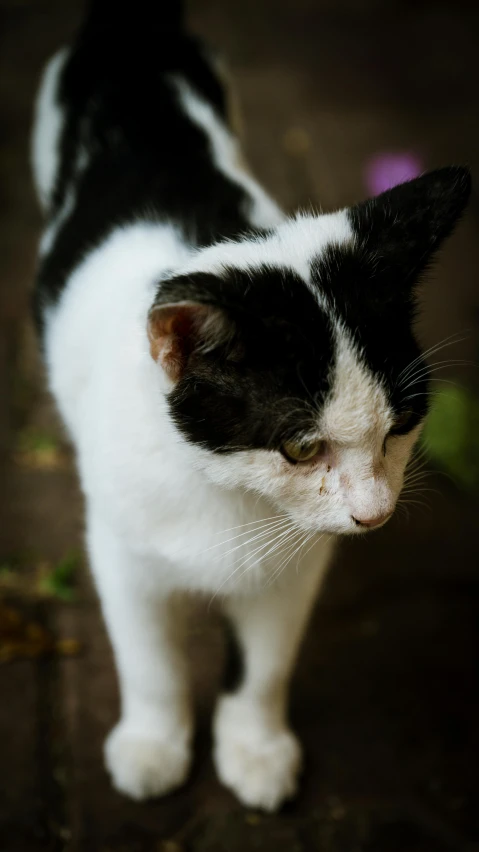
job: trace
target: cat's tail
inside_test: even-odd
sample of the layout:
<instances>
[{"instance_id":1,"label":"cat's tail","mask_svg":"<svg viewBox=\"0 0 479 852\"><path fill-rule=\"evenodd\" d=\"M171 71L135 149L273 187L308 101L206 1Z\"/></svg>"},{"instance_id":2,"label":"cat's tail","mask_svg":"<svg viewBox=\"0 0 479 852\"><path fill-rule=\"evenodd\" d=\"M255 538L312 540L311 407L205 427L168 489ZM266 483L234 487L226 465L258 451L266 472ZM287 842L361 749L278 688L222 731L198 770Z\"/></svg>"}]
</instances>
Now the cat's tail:
<instances>
[{"instance_id":1,"label":"cat's tail","mask_svg":"<svg viewBox=\"0 0 479 852\"><path fill-rule=\"evenodd\" d=\"M182 0L89 0L87 14L82 30L83 37L102 39L108 45L108 40L121 41L126 47L128 42L140 38L146 43L154 41L159 42L180 36L184 31L184 5Z\"/></svg>"}]
</instances>

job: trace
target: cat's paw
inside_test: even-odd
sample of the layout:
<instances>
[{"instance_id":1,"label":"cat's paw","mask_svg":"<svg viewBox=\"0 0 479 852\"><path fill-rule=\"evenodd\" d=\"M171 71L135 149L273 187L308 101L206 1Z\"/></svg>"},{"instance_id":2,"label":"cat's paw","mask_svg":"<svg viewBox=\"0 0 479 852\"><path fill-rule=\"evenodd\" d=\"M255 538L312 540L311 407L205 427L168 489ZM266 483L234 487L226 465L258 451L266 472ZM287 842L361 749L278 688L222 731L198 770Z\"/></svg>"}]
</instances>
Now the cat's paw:
<instances>
[{"instance_id":1,"label":"cat's paw","mask_svg":"<svg viewBox=\"0 0 479 852\"><path fill-rule=\"evenodd\" d=\"M252 729L249 725L243 727L240 720L234 720L228 712L224 713L220 703L220 708L216 718L214 759L218 775L223 784L231 789L244 805L272 812L276 810L287 800L295 795L302 759L300 743L289 729L267 732Z\"/></svg>"},{"instance_id":2,"label":"cat's paw","mask_svg":"<svg viewBox=\"0 0 479 852\"><path fill-rule=\"evenodd\" d=\"M131 730L121 721L110 733L105 743L104 750L106 768L110 773L114 787L120 792L138 801L166 794L183 784L188 775L191 759L190 749L184 738L174 741L149 734Z\"/></svg>"}]
</instances>

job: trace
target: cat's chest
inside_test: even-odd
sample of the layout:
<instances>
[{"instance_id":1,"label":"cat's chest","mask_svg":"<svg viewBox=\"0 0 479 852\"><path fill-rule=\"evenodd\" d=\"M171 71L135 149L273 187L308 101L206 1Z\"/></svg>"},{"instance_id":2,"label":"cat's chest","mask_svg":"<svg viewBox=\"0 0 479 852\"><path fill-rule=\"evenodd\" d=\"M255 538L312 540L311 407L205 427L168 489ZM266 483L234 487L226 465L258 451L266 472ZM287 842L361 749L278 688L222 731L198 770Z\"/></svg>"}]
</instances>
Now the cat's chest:
<instances>
[{"instance_id":1,"label":"cat's chest","mask_svg":"<svg viewBox=\"0 0 479 852\"><path fill-rule=\"evenodd\" d=\"M275 575L296 565L311 545L307 535L296 530L288 518L256 494L221 489L206 481L201 473L192 471L190 476L179 474L163 455L159 458L152 456L140 475L139 467L129 480L110 477L111 493L102 493L101 502L110 514L111 521L124 540L125 544L144 566L150 581L211 593L223 593L251 589L270 581Z\"/></svg>"},{"instance_id":2,"label":"cat's chest","mask_svg":"<svg viewBox=\"0 0 479 852\"><path fill-rule=\"evenodd\" d=\"M157 563L157 572L162 573L165 568L174 572L175 578L183 584L199 589L210 590L248 584L265 575L271 562L264 558L274 543L275 533L284 522L269 520L276 513L269 507L256 505L258 498L221 491L217 493L207 485L203 488L192 478L189 488L167 488L153 500L147 498L143 504L138 506L138 512L130 529L131 540L135 547L141 540L141 546Z\"/></svg>"}]
</instances>

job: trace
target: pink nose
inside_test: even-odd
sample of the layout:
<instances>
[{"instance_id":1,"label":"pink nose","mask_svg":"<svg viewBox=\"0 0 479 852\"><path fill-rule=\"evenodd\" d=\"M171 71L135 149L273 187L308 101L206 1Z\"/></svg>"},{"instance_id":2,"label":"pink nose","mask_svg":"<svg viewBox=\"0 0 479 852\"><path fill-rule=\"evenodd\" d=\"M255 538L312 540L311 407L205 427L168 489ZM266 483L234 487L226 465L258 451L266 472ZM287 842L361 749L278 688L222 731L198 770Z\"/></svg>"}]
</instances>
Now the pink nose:
<instances>
[{"instance_id":1,"label":"pink nose","mask_svg":"<svg viewBox=\"0 0 479 852\"><path fill-rule=\"evenodd\" d=\"M385 523L391 517L392 513L383 513L375 517L364 517L352 516L352 520L354 521L357 526L359 526L371 529L375 528Z\"/></svg>"}]
</instances>

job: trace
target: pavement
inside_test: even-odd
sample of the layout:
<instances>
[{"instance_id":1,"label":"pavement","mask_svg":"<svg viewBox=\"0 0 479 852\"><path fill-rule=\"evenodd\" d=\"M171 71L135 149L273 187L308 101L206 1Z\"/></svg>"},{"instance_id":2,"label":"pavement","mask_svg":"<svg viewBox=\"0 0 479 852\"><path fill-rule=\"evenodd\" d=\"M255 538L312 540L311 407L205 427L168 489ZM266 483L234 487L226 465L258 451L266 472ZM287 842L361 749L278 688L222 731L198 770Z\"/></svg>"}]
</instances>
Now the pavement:
<instances>
[{"instance_id":1,"label":"pavement","mask_svg":"<svg viewBox=\"0 0 479 852\"><path fill-rule=\"evenodd\" d=\"M70 451L47 392L28 313L40 222L28 166L28 139L34 92L42 62L75 30L82 5L76 0L1 0L0 11L0 484L0 851L5 852L240 852L479 852L478 708L479 586L478 499L459 491L445 476L432 472L418 504L366 539L342 544L304 643L292 690L291 718L305 745L306 768L299 798L274 817L244 810L216 780L211 762L210 717L221 676L224 650L221 622L205 601L197 601L188 641L199 721L193 776L185 788L163 800L138 805L112 791L101 760L102 742L118 711L117 688L109 645L82 551L82 504ZM479 10L473 4L366 0L190 0L190 25L221 47L228 59L242 106L247 151L255 173L287 209L314 204L328 210L363 198L366 163L380 151L414 152L428 167L465 162L479 175L479 133L477 43ZM427 347L453 333L466 337L450 352L453 358L475 359L478 340L478 194L424 287L420 335ZM455 367L444 374L448 379L478 387L474 369Z\"/></svg>"}]
</instances>

